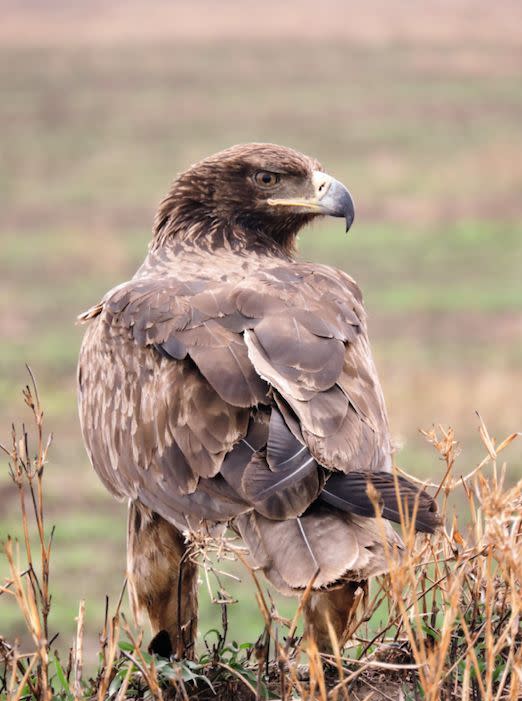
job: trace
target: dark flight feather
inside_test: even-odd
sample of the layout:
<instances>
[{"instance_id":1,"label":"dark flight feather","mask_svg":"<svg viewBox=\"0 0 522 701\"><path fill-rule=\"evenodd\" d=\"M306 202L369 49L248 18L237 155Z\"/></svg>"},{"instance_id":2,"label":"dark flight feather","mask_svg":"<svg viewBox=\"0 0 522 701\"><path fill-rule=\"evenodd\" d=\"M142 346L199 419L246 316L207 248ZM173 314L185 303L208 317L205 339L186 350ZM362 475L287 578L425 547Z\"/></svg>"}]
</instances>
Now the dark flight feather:
<instances>
[{"instance_id":1,"label":"dark flight feather","mask_svg":"<svg viewBox=\"0 0 522 701\"><path fill-rule=\"evenodd\" d=\"M248 430L245 436L239 440L224 458L220 472L229 485L239 493L246 498L242 484L243 475L246 468L254 456L265 448L267 441L269 427L267 418L263 415L259 415L251 419Z\"/></svg>"},{"instance_id":2,"label":"dark flight feather","mask_svg":"<svg viewBox=\"0 0 522 701\"><path fill-rule=\"evenodd\" d=\"M310 456L304 458L300 466L274 471L270 470L264 456L257 452L248 464L244 471L242 481L242 490L249 502L254 507L255 511L270 519L279 520L284 520L301 515L316 498L319 494L323 483L314 459Z\"/></svg>"},{"instance_id":3,"label":"dark flight feather","mask_svg":"<svg viewBox=\"0 0 522 701\"><path fill-rule=\"evenodd\" d=\"M415 530L431 533L442 524L437 513L436 503L428 493L405 478L385 472L362 473L353 471L346 475L335 474L330 477L320 495L321 500L347 512L369 517L375 516L375 507L368 493L369 484L375 489L382 517L401 524L401 509L407 522L415 516Z\"/></svg>"},{"instance_id":4,"label":"dark flight feather","mask_svg":"<svg viewBox=\"0 0 522 701\"><path fill-rule=\"evenodd\" d=\"M282 415L278 409L274 407L271 412L269 426L269 431L266 445L267 461L270 468L275 471L279 471L283 468L297 468L302 464L303 458L309 457L310 455L304 442L297 439L291 431Z\"/></svg>"}]
</instances>

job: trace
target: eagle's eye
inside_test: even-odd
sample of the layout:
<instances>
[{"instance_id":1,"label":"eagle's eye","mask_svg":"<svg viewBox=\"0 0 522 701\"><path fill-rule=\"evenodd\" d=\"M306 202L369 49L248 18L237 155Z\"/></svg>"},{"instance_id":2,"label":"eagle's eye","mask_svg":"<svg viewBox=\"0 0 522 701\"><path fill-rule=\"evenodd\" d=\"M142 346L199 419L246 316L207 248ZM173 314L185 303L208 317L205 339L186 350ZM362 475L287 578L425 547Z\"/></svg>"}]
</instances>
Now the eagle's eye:
<instances>
[{"instance_id":1,"label":"eagle's eye","mask_svg":"<svg viewBox=\"0 0 522 701\"><path fill-rule=\"evenodd\" d=\"M280 174L275 173L267 171L260 171L255 174L254 179L256 184L264 188L270 188L276 185L280 180Z\"/></svg>"}]
</instances>

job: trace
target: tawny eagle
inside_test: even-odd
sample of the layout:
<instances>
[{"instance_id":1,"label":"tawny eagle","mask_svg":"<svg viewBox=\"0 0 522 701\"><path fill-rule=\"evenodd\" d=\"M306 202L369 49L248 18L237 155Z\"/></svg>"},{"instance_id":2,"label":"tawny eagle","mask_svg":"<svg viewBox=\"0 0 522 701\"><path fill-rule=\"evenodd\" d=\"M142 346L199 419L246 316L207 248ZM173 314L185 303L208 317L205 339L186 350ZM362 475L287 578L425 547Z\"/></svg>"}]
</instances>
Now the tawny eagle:
<instances>
[{"instance_id":1,"label":"tawny eagle","mask_svg":"<svg viewBox=\"0 0 522 701\"><path fill-rule=\"evenodd\" d=\"M80 416L85 443L94 468L112 494L129 502L128 571L134 603L148 613L155 636L150 647L158 653L192 654L197 620L197 566L185 556L187 533L229 526L241 535L255 564L278 590L286 594L300 593L315 575L314 588L305 610L307 626L323 650L329 648L328 618L340 639L348 623L355 587L388 568L387 554L402 544L388 520L399 521L397 488L419 531L432 531L439 521L433 499L409 481L391 475L392 450L384 400L370 350L361 293L355 281L340 269L295 260L295 238L304 225L322 214L344 218L349 229L355 215L349 191L314 160L291 149L269 144L238 145L198 162L176 178L158 210L147 257L132 279L115 287L80 318L88 324L81 350L78 376ZM368 483L376 489L384 519L377 522Z\"/></svg>"}]
</instances>

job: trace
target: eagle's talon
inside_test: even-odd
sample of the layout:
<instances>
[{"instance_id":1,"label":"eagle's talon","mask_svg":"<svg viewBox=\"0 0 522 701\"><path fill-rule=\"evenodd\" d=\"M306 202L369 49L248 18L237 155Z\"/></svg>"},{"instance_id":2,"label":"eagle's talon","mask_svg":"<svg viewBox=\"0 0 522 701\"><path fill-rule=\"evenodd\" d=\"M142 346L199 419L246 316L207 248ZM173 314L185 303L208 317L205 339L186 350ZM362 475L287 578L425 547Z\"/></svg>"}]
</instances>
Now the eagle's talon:
<instances>
[{"instance_id":1,"label":"eagle's talon","mask_svg":"<svg viewBox=\"0 0 522 701\"><path fill-rule=\"evenodd\" d=\"M149 644L148 649L149 654L155 654L159 656L170 660L172 656L173 652L172 644L170 636L167 630L160 630L152 639Z\"/></svg>"}]
</instances>

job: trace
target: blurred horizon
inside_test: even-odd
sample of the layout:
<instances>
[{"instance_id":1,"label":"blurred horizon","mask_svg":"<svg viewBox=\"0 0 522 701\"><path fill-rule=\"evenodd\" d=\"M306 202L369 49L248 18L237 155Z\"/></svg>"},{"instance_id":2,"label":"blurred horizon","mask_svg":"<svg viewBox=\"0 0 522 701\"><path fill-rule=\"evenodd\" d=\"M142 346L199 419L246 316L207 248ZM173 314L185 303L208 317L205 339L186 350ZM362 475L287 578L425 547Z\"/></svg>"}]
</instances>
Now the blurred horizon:
<instances>
[{"instance_id":1,"label":"blurred horizon","mask_svg":"<svg viewBox=\"0 0 522 701\"><path fill-rule=\"evenodd\" d=\"M36 0L0 0L3 21L0 27L0 41L10 46L74 46L156 41L179 40L194 43L208 43L213 40L259 40L264 42L277 40L342 39L365 47L398 43L424 43L442 46L447 43L453 50L455 41L463 42L459 48L464 55L481 43L491 43L496 46L501 35L503 49L521 47L522 39L519 26L520 8L517 0L503 0L495 4L482 0L427 0L419 5L405 0L349 0L323 0L320 11L313 0L288 0L283 4L275 0L267 0L261 5L253 0L221 0L219 6L212 0L197 0L193 3L173 2L166 0L129 0L124 3L119 0L96 0L86 3L81 0L49 0L43 5ZM476 61L470 61L467 67L472 73L477 71Z\"/></svg>"},{"instance_id":2,"label":"blurred horizon","mask_svg":"<svg viewBox=\"0 0 522 701\"><path fill-rule=\"evenodd\" d=\"M401 0L304 2L197 1L192 3L144 2L0 2L0 200L0 442L9 444L11 422L27 421L20 392L28 379L24 363L30 364L38 382L48 430L56 435L47 469L48 519L57 526L52 578L54 598L53 629L62 631L61 646L68 647L79 599L87 598L87 644L91 650L101 625L104 595L118 598L125 569L125 509L103 490L89 464L81 441L75 398L75 366L83 329L75 326L76 315L96 302L108 289L132 276L145 254L155 209L175 175L198 159L238 142L269 141L291 146L319 159L325 168L351 188L356 204L356 220L348 238L337 221L318 222L300 235L301 257L342 267L360 283L366 301L372 345L387 404L399 465L423 479L437 478L443 466L418 431L434 424L452 425L462 445L461 470L468 473L485 454L478 436L478 411L497 440L522 429L522 123L522 6L516 1L432 0L417 5ZM0 458L0 540L18 531L15 489L9 483L5 458ZM232 635L256 636L263 624L246 592L232 614ZM11 638L23 630L19 615L6 596L0 596L0 635ZM511 483L522 477L522 453L516 441L506 452ZM203 595L202 631L221 615ZM7 572L0 556L0 582Z\"/></svg>"}]
</instances>

